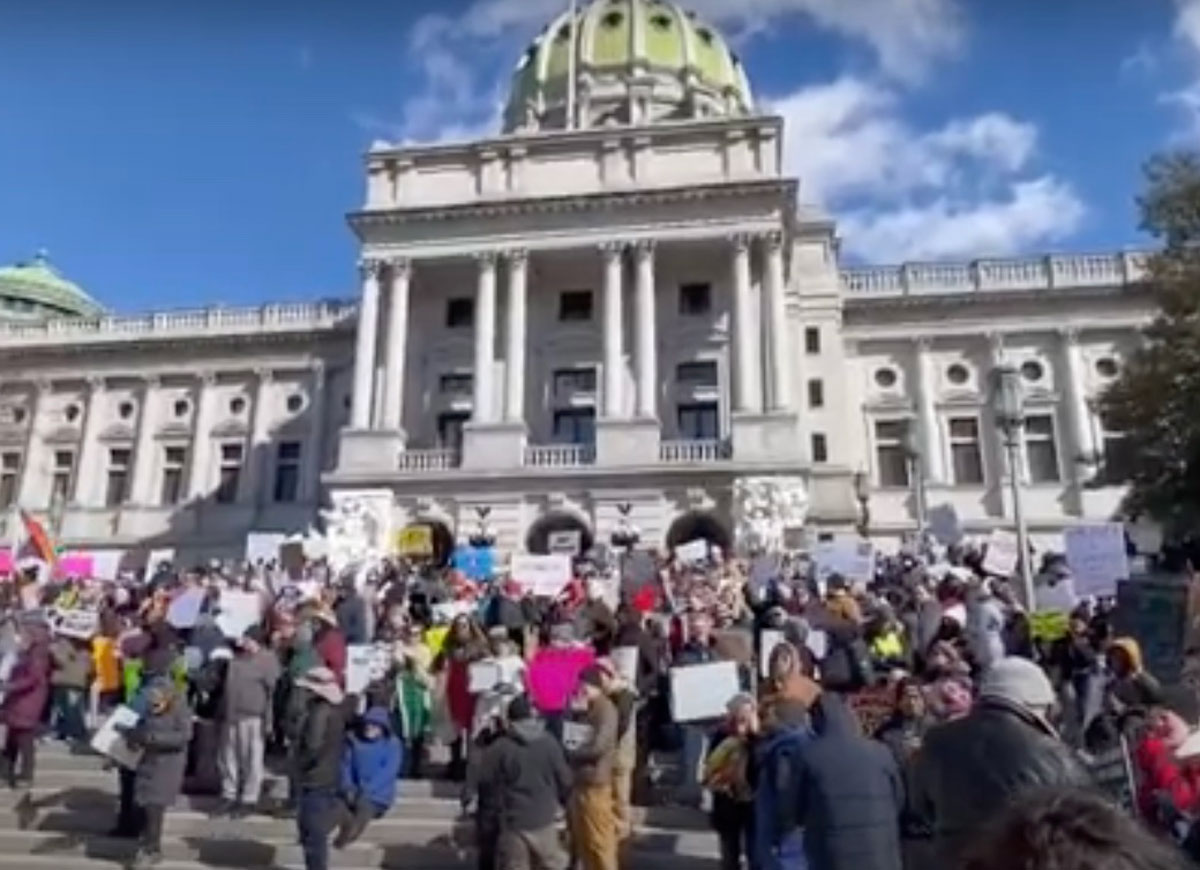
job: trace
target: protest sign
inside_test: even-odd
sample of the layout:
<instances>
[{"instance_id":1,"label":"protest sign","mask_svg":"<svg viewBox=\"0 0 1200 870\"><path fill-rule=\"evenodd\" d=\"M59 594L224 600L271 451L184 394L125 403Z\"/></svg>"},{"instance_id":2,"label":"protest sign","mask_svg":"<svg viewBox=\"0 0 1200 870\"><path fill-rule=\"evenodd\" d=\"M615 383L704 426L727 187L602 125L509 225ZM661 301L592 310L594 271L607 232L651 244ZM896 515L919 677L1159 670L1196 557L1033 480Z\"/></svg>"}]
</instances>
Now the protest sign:
<instances>
[{"instance_id":1,"label":"protest sign","mask_svg":"<svg viewBox=\"0 0 1200 870\"><path fill-rule=\"evenodd\" d=\"M136 769L141 759L142 751L131 748L117 728L134 728L138 723L140 716L129 707L123 705L117 707L94 735L91 742L92 748L128 770Z\"/></svg>"},{"instance_id":2,"label":"protest sign","mask_svg":"<svg viewBox=\"0 0 1200 870\"><path fill-rule=\"evenodd\" d=\"M187 629L195 626L206 598L206 590L199 588L188 588L179 593L172 599L167 611L166 620L172 627L180 629Z\"/></svg>"},{"instance_id":3,"label":"protest sign","mask_svg":"<svg viewBox=\"0 0 1200 870\"><path fill-rule=\"evenodd\" d=\"M637 686L639 655L639 649L635 646L615 647L611 652L611 658L617 672L625 682L631 686Z\"/></svg>"},{"instance_id":4,"label":"protest sign","mask_svg":"<svg viewBox=\"0 0 1200 870\"><path fill-rule=\"evenodd\" d=\"M286 542L286 535L278 532L264 532L254 531L247 534L245 544L245 561L252 566L260 562L273 562L278 558L280 546ZM152 563L150 567L152 571L158 566Z\"/></svg>"},{"instance_id":5,"label":"protest sign","mask_svg":"<svg viewBox=\"0 0 1200 870\"><path fill-rule=\"evenodd\" d=\"M431 525L422 523L408 525L396 533L395 548L398 553L408 558L433 556L433 537Z\"/></svg>"},{"instance_id":6,"label":"protest sign","mask_svg":"<svg viewBox=\"0 0 1200 870\"><path fill-rule=\"evenodd\" d=\"M112 581L120 578L121 564L125 554L124 550L101 550L91 552L92 562L92 571L90 576L95 579Z\"/></svg>"},{"instance_id":7,"label":"protest sign","mask_svg":"<svg viewBox=\"0 0 1200 870\"><path fill-rule=\"evenodd\" d=\"M1069 614L1065 611L1058 610L1056 611L1040 611L1029 615L1030 629L1033 639L1052 642L1065 636L1069 630Z\"/></svg>"},{"instance_id":8,"label":"protest sign","mask_svg":"<svg viewBox=\"0 0 1200 870\"><path fill-rule=\"evenodd\" d=\"M708 541L704 539L697 539L678 545L674 549L674 556L681 564L690 564L703 561L708 558Z\"/></svg>"},{"instance_id":9,"label":"protest sign","mask_svg":"<svg viewBox=\"0 0 1200 870\"><path fill-rule=\"evenodd\" d=\"M436 603L430 607L435 623L448 624L460 615L471 615L475 610L477 605L474 601L466 600Z\"/></svg>"},{"instance_id":10,"label":"protest sign","mask_svg":"<svg viewBox=\"0 0 1200 870\"><path fill-rule=\"evenodd\" d=\"M1161 682L1169 685L1177 682L1182 674L1188 625L1189 587L1182 581L1148 580L1122 581L1118 583L1116 608L1113 618L1115 636L1131 636L1140 643L1146 669Z\"/></svg>"},{"instance_id":11,"label":"protest sign","mask_svg":"<svg viewBox=\"0 0 1200 870\"><path fill-rule=\"evenodd\" d=\"M492 690L501 680L501 670L498 662L494 659L485 659L468 664L468 692L472 694L478 694Z\"/></svg>"},{"instance_id":12,"label":"protest sign","mask_svg":"<svg viewBox=\"0 0 1200 870\"><path fill-rule=\"evenodd\" d=\"M805 638L805 646L810 651L817 662L823 661L828 653L829 639L826 631L818 629L811 629L807 634Z\"/></svg>"},{"instance_id":13,"label":"protest sign","mask_svg":"<svg viewBox=\"0 0 1200 870\"><path fill-rule=\"evenodd\" d=\"M81 640L90 640L97 633L99 616L97 611L90 609L70 609L59 612L53 623L56 634Z\"/></svg>"},{"instance_id":14,"label":"protest sign","mask_svg":"<svg viewBox=\"0 0 1200 870\"><path fill-rule=\"evenodd\" d=\"M874 548L870 541L854 536L843 535L819 542L813 552L813 558L818 583L824 586L830 576L837 574L849 581L871 582L874 578Z\"/></svg>"},{"instance_id":15,"label":"protest sign","mask_svg":"<svg viewBox=\"0 0 1200 870\"><path fill-rule=\"evenodd\" d=\"M1075 590L1079 595L1110 596L1116 594L1117 581L1130 578L1124 527L1122 523L1106 523L1066 527L1063 534L1066 560L1075 580Z\"/></svg>"},{"instance_id":16,"label":"protest sign","mask_svg":"<svg viewBox=\"0 0 1200 870\"><path fill-rule=\"evenodd\" d=\"M1035 609L1039 612L1060 612L1069 613L1075 608L1077 601L1075 580L1068 573L1061 576L1045 577L1039 576L1035 585Z\"/></svg>"},{"instance_id":17,"label":"protest sign","mask_svg":"<svg viewBox=\"0 0 1200 870\"><path fill-rule=\"evenodd\" d=\"M173 564L176 556L175 548L171 547L157 548L149 550L146 566L152 574L163 563Z\"/></svg>"},{"instance_id":18,"label":"protest sign","mask_svg":"<svg viewBox=\"0 0 1200 870\"><path fill-rule=\"evenodd\" d=\"M242 637L249 628L258 624L261 619L262 600L258 593L221 590L219 602L219 612L216 619L217 628L228 638L235 639Z\"/></svg>"},{"instance_id":19,"label":"protest sign","mask_svg":"<svg viewBox=\"0 0 1200 870\"><path fill-rule=\"evenodd\" d=\"M686 722L720 718L726 714L726 704L741 691L737 664L730 660L705 664L671 668L670 672L671 706L673 721Z\"/></svg>"},{"instance_id":20,"label":"protest sign","mask_svg":"<svg viewBox=\"0 0 1200 870\"><path fill-rule=\"evenodd\" d=\"M371 682L372 670L375 659L375 646L371 644L355 644L346 646L346 693L351 694L361 694Z\"/></svg>"},{"instance_id":21,"label":"protest sign","mask_svg":"<svg viewBox=\"0 0 1200 870\"><path fill-rule=\"evenodd\" d=\"M988 539L985 558L981 567L988 573L1003 577L1011 576L1016 569L1019 553L1019 549L1017 537L1013 532L1005 529L994 529Z\"/></svg>"},{"instance_id":22,"label":"protest sign","mask_svg":"<svg viewBox=\"0 0 1200 870\"><path fill-rule=\"evenodd\" d=\"M764 629L760 636L760 676L765 680L769 675L770 659L773 651L778 645L784 642L784 632L776 629Z\"/></svg>"},{"instance_id":23,"label":"protest sign","mask_svg":"<svg viewBox=\"0 0 1200 870\"><path fill-rule=\"evenodd\" d=\"M453 566L471 580L480 581L490 580L494 573L495 551L490 547L460 546L454 552L452 558Z\"/></svg>"},{"instance_id":24,"label":"protest sign","mask_svg":"<svg viewBox=\"0 0 1200 870\"><path fill-rule=\"evenodd\" d=\"M55 566L55 574L59 577L88 579L94 577L94 561L91 553L75 552L63 553L59 558Z\"/></svg>"},{"instance_id":25,"label":"protest sign","mask_svg":"<svg viewBox=\"0 0 1200 870\"><path fill-rule=\"evenodd\" d=\"M547 555L513 555L511 565L512 579L526 591L535 596L546 597L556 597L572 578L571 558L564 554L549 554Z\"/></svg>"},{"instance_id":26,"label":"protest sign","mask_svg":"<svg viewBox=\"0 0 1200 870\"><path fill-rule=\"evenodd\" d=\"M562 530L549 533L547 540L549 553L560 553L572 556L579 555L582 545L582 536L579 530Z\"/></svg>"},{"instance_id":27,"label":"protest sign","mask_svg":"<svg viewBox=\"0 0 1200 870\"><path fill-rule=\"evenodd\" d=\"M574 751L586 746L593 740L594 730L591 725L587 723L567 720L563 724L563 747L569 751Z\"/></svg>"},{"instance_id":28,"label":"protest sign","mask_svg":"<svg viewBox=\"0 0 1200 870\"><path fill-rule=\"evenodd\" d=\"M752 589L764 589L780 575L780 557L776 555L761 555L754 558L751 564L748 583Z\"/></svg>"},{"instance_id":29,"label":"protest sign","mask_svg":"<svg viewBox=\"0 0 1200 870\"><path fill-rule=\"evenodd\" d=\"M945 545L957 544L963 537L961 526L954 504L946 503L935 507L929 511L927 520L928 530L937 541Z\"/></svg>"}]
</instances>

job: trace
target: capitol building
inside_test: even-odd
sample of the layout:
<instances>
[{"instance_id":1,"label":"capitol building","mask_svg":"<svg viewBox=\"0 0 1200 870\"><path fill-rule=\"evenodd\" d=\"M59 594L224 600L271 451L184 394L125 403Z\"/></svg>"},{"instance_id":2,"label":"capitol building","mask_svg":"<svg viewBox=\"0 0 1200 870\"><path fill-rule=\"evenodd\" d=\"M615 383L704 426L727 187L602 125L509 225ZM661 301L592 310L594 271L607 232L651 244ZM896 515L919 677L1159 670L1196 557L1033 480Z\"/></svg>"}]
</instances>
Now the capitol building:
<instances>
[{"instance_id":1,"label":"capitol building","mask_svg":"<svg viewBox=\"0 0 1200 870\"><path fill-rule=\"evenodd\" d=\"M837 223L805 199L805 180L787 176L781 163L783 137L804 137L758 106L743 66L719 32L667 0L597 0L550 23L520 58L501 128L492 139L411 147L376 143L364 157L364 197L347 220L360 245L361 284L343 301L118 315L90 296L42 254L0 271L0 504L40 515L63 545L80 550L174 548L182 559L240 556L249 531L298 532L348 511L367 515L379 540L412 523L431 524L440 553L486 529L502 552L544 552L554 531L579 531L585 547L632 525L645 545L663 548L702 536L729 550L767 515L792 547L857 528L889 548L930 515L951 516L967 536L1013 525L1013 474L1034 541L1056 547L1066 525L1111 519L1119 509L1127 458L1121 433L1107 430L1093 405L1153 313L1140 253L1058 254L1012 259L860 266L840 261ZM1027 415L1011 468L990 399L993 372L1003 365L1019 371Z\"/></svg>"}]
</instances>

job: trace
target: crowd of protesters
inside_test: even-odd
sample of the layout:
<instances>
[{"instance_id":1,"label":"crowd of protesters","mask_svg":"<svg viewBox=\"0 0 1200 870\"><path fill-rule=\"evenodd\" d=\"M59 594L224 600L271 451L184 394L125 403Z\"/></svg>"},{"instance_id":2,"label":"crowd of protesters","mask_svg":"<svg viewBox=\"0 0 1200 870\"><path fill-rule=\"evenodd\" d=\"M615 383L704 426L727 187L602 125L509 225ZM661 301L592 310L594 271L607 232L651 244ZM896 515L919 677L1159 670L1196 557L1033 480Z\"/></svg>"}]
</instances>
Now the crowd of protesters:
<instances>
[{"instance_id":1,"label":"crowd of protesters","mask_svg":"<svg viewBox=\"0 0 1200 870\"><path fill-rule=\"evenodd\" d=\"M1110 601L1076 601L1060 632L1039 632L1005 578L987 574L982 552L967 546L934 551L925 543L875 560L873 577L853 580L822 572L802 554L723 560L718 550L695 563L642 554L654 570L632 583L628 564L576 560L576 575L557 596L534 598L515 577L476 583L449 568L396 558L338 573L318 561L290 574L274 565L182 571L163 564L141 583L12 578L0 640L5 772L15 789L33 783L38 741L49 735L81 745L118 706L133 712L117 729L137 760L119 768L120 808L114 835L139 839L138 868L160 862L164 814L182 792L217 796L221 815L294 814L308 870L328 868L330 849L352 844L403 795L403 779L440 775L460 783L463 810L474 817L479 867L616 870L637 827L635 803L672 802L706 808L719 843L723 870L876 870L999 866L978 845L1072 810L1095 818L1124 797L1098 783L1096 761L1117 751L1125 772L1126 816L1174 843L1096 865L1063 863L1044 866L1174 867L1198 852L1191 820L1200 815L1200 738L1144 667L1137 640L1113 636ZM678 722L673 714L672 671L721 661L736 662L742 690L729 696L724 717ZM256 593L258 619L232 633L222 627L223 596ZM90 638L61 632L62 614L85 608L98 614ZM287 793L266 794L266 769L273 758L287 774ZM173 620L174 605L184 594L203 599L193 618ZM355 678L352 651L373 646L369 678ZM432 765L435 747L447 748L448 765ZM1031 807L1042 815L1014 821L1012 813ZM1050 557L1042 577L1063 576Z\"/></svg>"}]
</instances>

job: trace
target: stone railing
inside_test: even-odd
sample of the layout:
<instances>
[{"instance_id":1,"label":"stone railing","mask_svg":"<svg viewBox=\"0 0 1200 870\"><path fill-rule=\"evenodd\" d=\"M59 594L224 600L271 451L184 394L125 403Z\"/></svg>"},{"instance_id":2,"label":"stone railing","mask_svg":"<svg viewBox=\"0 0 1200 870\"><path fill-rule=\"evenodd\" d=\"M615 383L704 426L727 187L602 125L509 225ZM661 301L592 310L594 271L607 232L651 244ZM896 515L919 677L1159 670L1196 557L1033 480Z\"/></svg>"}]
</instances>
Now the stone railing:
<instances>
[{"instance_id":1,"label":"stone railing","mask_svg":"<svg viewBox=\"0 0 1200 870\"><path fill-rule=\"evenodd\" d=\"M445 471L459 467L461 460L461 452L454 448L437 448L435 449L418 449L401 451L399 458L399 470L412 473L423 473Z\"/></svg>"},{"instance_id":2,"label":"stone railing","mask_svg":"<svg viewBox=\"0 0 1200 870\"><path fill-rule=\"evenodd\" d=\"M909 263L897 266L852 267L841 270L841 283L844 291L852 297L926 295L1002 291L1020 291L1091 287L1116 287L1136 283L1145 276L1148 252L1123 252L1109 254L1052 255L1034 258L981 260L959 263Z\"/></svg>"},{"instance_id":3,"label":"stone railing","mask_svg":"<svg viewBox=\"0 0 1200 870\"><path fill-rule=\"evenodd\" d=\"M730 451L728 442L723 440L684 440L682 441L665 441L660 444L660 461L667 464L686 464L709 463L730 459Z\"/></svg>"},{"instance_id":4,"label":"stone railing","mask_svg":"<svg viewBox=\"0 0 1200 870\"><path fill-rule=\"evenodd\" d=\"M566 444L562 445L530 445L525 448L525 466L537 468L569 468L593 464L595 460L595 446L588 444Z\"/></svg>"},{"instance_id":5,"label":"stone railing","mask_svg":"<svg viewBox=\"0 0 1200 870\"><path fill-rule=\"evenodd\" d=\"M300 332L333 328L352 319L357 309L355 303L347 301L269 304L251 308L210 307L205 309L165 311L140 315L53 319L36 323L0 323L0 346L46 344L67 341L79 343L101 343L134 340L174 339L212 335Z\"/></svg>"}]
</instances>

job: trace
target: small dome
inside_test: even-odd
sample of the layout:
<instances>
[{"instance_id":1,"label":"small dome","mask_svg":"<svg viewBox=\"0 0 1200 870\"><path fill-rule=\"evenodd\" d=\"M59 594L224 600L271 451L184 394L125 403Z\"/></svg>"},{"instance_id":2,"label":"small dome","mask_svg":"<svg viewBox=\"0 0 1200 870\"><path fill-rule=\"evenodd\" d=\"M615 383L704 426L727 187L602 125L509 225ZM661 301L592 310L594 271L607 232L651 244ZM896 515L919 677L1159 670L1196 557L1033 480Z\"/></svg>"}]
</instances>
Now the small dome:
<instances>
[{"instance_id":1,"label":"small dome","mask_svg":"<svg viewBox=\"0 0 1200 870\"><path fill-rule=\"evenodd\" d=\"M65 279L51 263L44 251L38 253L32 260L0 268L0 320L43 320L57 318L94 317L103 314L103 308L75 284Z\"/></svg>"},{"instance_id":2,"label":"small dome","mask_svg":"<svg viewBox=\"0 0 1200 870\"><path fill-rule=\"evenodd\" d=\"M568 12L558 17L533 41L518 63L504 121L505 132L566 128L573 29L575 37L576 125L580 127L653 123L658 121L749 115L754 109L751 91L742 63L717 30L669 0L593 0L578 11L574 29Z\"/></svg>"}]
</instances>

